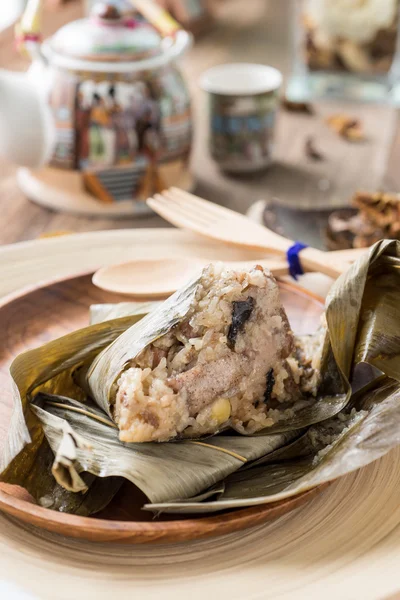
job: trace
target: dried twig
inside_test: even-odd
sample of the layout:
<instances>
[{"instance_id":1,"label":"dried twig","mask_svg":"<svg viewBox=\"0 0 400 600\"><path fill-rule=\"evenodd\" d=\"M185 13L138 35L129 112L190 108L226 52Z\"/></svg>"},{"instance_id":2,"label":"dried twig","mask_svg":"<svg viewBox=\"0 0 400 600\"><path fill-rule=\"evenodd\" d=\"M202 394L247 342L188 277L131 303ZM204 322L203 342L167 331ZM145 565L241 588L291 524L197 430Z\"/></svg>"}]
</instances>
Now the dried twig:
<instances>
[{"instance_id":1,"label":"dried twig","mask_svg":"<svg viewBox=\"0 0 400 600\"><path fill-rule=\"evenodd\" d=\"M311 136L306 139L305 144L305 152L306 156L312 160L316 161L320 161L324 160L324 156L315 146L314 140Z\"/></svg>"}]
</instances>

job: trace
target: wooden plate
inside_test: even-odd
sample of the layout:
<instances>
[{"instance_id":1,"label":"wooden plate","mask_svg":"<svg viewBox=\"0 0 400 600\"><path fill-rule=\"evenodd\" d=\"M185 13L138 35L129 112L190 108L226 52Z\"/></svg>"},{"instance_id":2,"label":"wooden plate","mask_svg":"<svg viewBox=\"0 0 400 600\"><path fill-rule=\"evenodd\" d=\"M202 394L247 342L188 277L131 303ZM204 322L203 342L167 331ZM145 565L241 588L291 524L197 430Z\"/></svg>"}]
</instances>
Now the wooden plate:
<instances>
[{"instance_id":1,"label":"wooden plate","mask_svg":"<svg viewBox=\"0 0 400 600\"><path fill-rule=\"evenodd\" d=\"M253 526L279 516L302 504L317 494L321 488L310 491L287 501L228 512L205 518L178 518L166 516L154 521L152 514L140 510L145 497L132 485L127 482L109 507L96 517L87 518L59 513L36 505L27 492L18 486L0 485L0 508L5 512L27 523L61 534L84 539L122 543L173 542L221 535ZM17 354L61 336L88 324L88 308L92 303L115 302L127 299L95 288L91 283L91 277L86 275L15 294L2 300L0 307L0 329L2 333L2 350L0 356L0 368L1 412L4 418L10 420L12 406L8 368L11 361ZM310 333L318 327L324 304L310 292L301 291L290 284L280 283L282 298L293 328L298 333Z\"/></svg>"},{"instance_id":2,"label":"wooden plate","mask_svg":"<svg viewBox=\"0 0 400 600\"><path fill-rule=\"evenodd\" d=\"M152 211L142 202L134 202L130 199L109 203L101 202L84 189L82 182L82 174L78 171L74 171L49 167L44 167L39 169L19 168L17 174L17 181L22 192L31 200L39 205L52 210L78 215L102 218L113 218L118 219L135 216L139 218L153 215ZM178 165L178 172L170 181L165 183L166 187L174 185L190 192L193 187L193 178L188 171L181 171ZM171 165L169 169L171 174Z\"/></svg>"}]
</instances>

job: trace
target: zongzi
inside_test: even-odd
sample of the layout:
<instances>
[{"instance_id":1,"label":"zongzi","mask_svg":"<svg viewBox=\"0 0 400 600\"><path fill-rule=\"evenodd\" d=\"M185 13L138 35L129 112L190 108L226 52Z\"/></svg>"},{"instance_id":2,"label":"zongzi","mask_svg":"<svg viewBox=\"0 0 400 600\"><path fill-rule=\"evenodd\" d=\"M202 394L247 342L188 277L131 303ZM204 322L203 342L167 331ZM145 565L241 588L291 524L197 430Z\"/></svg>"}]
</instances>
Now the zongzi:
<instances>
[{"instance_id":1,"label":"zongzi","mask_svg":"<svg viewBox=\"0 0 400 600\"><path fill-rule=\"evenodd\" d=\"M127 331L97 358L88 379L95 400L102 406L103 388L99 399L99 382L108 381L109 392L103 404L119 428L121 442L165 441L178 437L197 437L214 433L231 426L240 433L250 434L272 425L283 418L290 418L294 403L310 402L309 398L304 400L303 391L311 397L317 386L316 370L308 358L305 346L295 339L280 299L277 283L269 272L258 266L249 271L232 272L220 264L207 267L196 281L178 292L165 303Z\"/></svg>"},{"instance_id":2,"label":"zongzi","mask_svg":"<svg viewBox=\"0 0 400 600\"><path fill-rule=\"evenodd\" d=\"M280 302L276 283L269 273L258 267L246 273L230 273L220 266L209 267L169 299L143 315L144 306L109 306L92 316L97 323L15 357L10 369L13 384L14 412L7 443L0 455L0 481L24 487L41 505L76 514L93 514L113 498L122 477L136 484L149 498L146 507L155 512L207 513L285 500L373 462L400 444L400 321L398 312L400 283L400 242L386 240L376 244L335 282L326 300L326 336L323 327L318 335L300 339L292 334ZM148 425L137 406L162 412L158 426L145 430L149 438L159 442L164 424L162 400L156 393L160 382L170 395L181 399L186 417L177 427L163 430L166 438L195 437L202 432L232 427L245 434L274 422L257 435L220 434L204 440L187 439L176 443L129 444L119 438L143 435L142 424ZM226 361L233 354L240 363L240 377L228 379L226 362L207 379L207 373L221 357ZM122 399L122 385L130 370L139 369L141 390L133 386L129 397ZM121 409L134 415L122 428ZM154 387L143 383L148 375L157 383ZM198 378L184 380L194 368ZM199 422L199 415L209 416L210 421ZM229 411L223 412L225 399L229 402ZM198 393L193 381L206 390ZM221 378L227 377L220 392ZM163 377L154 370L166 371ZM164 407L168 417L171 406Z\"/></svg>"}]
</instances>

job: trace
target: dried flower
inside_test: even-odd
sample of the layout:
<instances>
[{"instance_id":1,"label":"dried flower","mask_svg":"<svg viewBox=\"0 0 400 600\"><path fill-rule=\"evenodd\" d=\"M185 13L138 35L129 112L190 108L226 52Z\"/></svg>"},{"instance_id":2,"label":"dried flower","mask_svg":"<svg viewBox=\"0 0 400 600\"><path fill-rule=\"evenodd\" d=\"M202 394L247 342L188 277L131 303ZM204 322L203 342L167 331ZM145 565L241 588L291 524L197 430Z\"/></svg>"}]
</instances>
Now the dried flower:
<instances>
[{"instance_id":1,"label":"dried flower","mask_svg":"<svg viewBox=\"0 0 400 600\"><path fill-rule=\"evenodd\" d=\"M362 124L359 120L349 116L345 114L336 114L338 115L333 115L327 118L326 122L332 130L339 134L340 136L349 141L361 141L365 139L365 136Z\"/></svg>"}]
</instances>

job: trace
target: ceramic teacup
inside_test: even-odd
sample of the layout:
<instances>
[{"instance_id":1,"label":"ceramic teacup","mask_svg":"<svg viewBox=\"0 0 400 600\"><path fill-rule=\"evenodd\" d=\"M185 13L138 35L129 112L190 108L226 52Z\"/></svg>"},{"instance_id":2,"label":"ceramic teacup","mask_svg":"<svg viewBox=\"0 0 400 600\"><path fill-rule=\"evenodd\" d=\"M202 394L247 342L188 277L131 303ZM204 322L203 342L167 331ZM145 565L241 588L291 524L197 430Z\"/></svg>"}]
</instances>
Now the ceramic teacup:
<instances>
[{"instance_id":1,"label":"ceramic teacup","mask_svg":"<svg viewBox=\"0 0 400 600\"><path fill-rule=\"evenodd\" d=\"M275 122L279 98L279 91L282 81L282 74L275 68L259 64L241 63L232 63L213 67L205 72L200 79L200 85L209 95L210 128L209 139L210 153L222 170L234 173L243 173L257 171L268 166L272 160Z\"/></svg>"}]
</instances>

